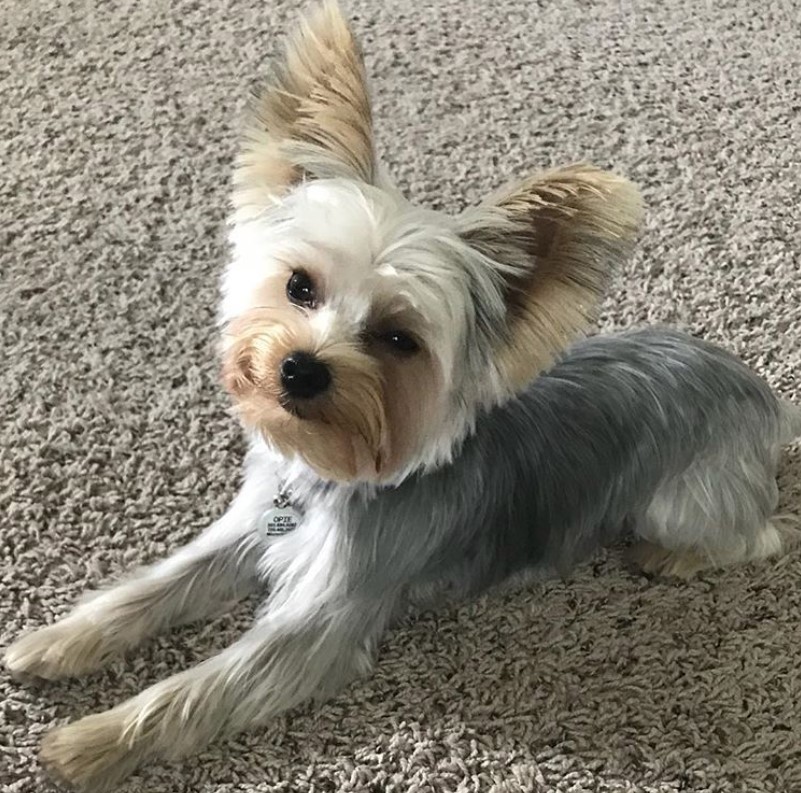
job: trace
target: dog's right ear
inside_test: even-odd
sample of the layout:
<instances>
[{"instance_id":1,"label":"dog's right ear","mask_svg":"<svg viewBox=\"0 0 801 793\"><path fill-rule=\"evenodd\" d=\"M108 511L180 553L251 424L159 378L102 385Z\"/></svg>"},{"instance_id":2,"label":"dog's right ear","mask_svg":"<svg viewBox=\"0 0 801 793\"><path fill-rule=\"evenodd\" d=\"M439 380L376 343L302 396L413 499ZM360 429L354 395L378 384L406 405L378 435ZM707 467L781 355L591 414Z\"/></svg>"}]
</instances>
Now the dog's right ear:
<instances>
[{"instance_id":1,"label":"dog's right ear","mask_svg":"<svg viewBox=\"0 0 801 793\"><path fill-rule=\"evenodd\" d=\"M362 57L351 30L335 0L322 0L306 14L287 43L283 60L273 66L272 73L253 98L247 127L234 178L234 204L239 214L247 216L263 211L294 186L307 179L341 177L373 182L375 169L371 112Z\"/></svg>"}]
</instances>

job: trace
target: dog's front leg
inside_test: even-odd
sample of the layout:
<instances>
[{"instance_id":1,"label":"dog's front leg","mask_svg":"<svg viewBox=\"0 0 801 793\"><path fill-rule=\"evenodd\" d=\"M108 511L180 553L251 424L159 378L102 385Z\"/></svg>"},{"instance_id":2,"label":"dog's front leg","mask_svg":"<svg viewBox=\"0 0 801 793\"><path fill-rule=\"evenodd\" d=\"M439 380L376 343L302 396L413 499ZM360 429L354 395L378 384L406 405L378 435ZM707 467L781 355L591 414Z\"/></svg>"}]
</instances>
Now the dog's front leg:
<instances>
[{"instance_id":1,"label":"dog's front leg","mask_svg":"<svg viewBox=\"0 0 801 793\"><path fill-rule=\"evenodd\" d=\"M212 614L248 593L257 582L256 565L265 548L257 530L258 521L274 494L275 484L265 481L270 475L257 465L251 454L250 465L242 489L225 515L197 538L165 560L136 571L120 583L89 595L60 621L24 636L7 648L4 657L5 666L16 676L31 676L52 679L89 672L156 632Z\"/></svg>"},{"instance_id":2,"label":"dog's front leg","mask_svg":"<svg viewBox=\"0 0 801 793\"><path fill-rule=\"evenodd\" d=\"M331 694L369 667L376 644L392 612L394 600L385 595L381 598L335 597L323 603L291 600L261 619L248 633L226 650L194 668L162 681L109 711L87 717L48 734L42 747L42 759L54 775L84 790L108 790L149 757L174 759L197 750L218 736L233 733L259 723L310 698L321 698Z\"/></svg>"}]
</instances>

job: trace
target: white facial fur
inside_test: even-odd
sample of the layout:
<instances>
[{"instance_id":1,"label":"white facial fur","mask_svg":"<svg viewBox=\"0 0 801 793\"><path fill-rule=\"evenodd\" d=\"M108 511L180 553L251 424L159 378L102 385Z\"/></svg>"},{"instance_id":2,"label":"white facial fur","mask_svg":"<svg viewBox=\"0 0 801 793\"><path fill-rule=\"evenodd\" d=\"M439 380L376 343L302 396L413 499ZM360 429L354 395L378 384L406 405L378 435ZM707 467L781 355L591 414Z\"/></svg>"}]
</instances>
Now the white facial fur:
<instances>
[{"instance_id":1,"label":"white facial fur","mask_svg":"<svg viewBox=\"0 0 801 793\"><path fill-rule=\"evenodd\" d=\"M497 317L505 313L500 280L481 255L459 240L452 218L412 206L395 192L342 179L308 182L259 215L235 224L231 233L233 257L223 279L220 321L224 326L260 306L260 290L268 279L300 267L322 275L320 307L305 313L308 326L318 350L339 343L358 344L378 311L383 325L392 324L391 315L397 311L401 330L412 331L437 364L438 378L427 371L428 382L419 382L420 392L437 391L436 399L426 405L428 415L418 413L420 443L391 478L402 477L415 468L436 466L449 458L454 445L469 431L477 407L503 399L503 383L491 360L484 360L480 372L475 371L477 351L485 347L475 339L475 302L477 295ZM402 326L413 316L414 327Z\"/></svg>"}]
</instances>

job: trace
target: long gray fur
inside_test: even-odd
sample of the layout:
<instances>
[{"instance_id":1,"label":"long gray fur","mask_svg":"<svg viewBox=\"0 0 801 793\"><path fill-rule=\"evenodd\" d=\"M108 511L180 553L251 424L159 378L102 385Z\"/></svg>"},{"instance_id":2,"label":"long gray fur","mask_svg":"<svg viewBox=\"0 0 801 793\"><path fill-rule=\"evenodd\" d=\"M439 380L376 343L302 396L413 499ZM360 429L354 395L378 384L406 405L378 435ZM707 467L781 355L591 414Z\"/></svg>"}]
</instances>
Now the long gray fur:
<instances>
[{"instance_id":1,"label":"long gray fur","mask_svg":"<svg viewBox=\"0 0 801 793\"><path fill-rule=\"evenodd\" d=\"M696 534L680 543L710 550L748 543L769 519L776 505L775 475L779 446L798 432L797 415L777 400L769 386L732 355L712 345L671 330L651 329L590 338L574 345L552 369L538 378L517 399L479 418L475 434L467 439L451 465L410 479L394 488L352 494L344 513L354 587L367 571L384 595L393 585L410 593L451 591L458 596L478 593L525 569L535 567L563 573L629 527L647 538L654 519L649 510L657 496L677 489L676 499L684 498L689 473L697 482L708 467L716 488L710 505L699 494L695 526L680 525L688 516L677 508L675 532Z\"/></svg>"}]
</instances>

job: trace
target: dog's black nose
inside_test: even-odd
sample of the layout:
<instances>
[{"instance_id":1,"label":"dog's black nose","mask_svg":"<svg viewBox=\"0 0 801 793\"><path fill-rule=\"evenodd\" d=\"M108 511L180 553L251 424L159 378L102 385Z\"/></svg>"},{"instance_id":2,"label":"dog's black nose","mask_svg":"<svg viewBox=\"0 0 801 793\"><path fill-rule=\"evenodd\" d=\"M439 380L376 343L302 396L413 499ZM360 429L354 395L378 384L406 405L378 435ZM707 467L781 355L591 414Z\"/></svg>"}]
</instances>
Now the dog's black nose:
<instances>
[{"instance_id":1,"label":"dog's black nose","mask_svg":"<svg viewBox=\"0 0 801 793\"><path fill-rule=\"evenodd\" d=\"M331 374L327 365L311 354L303 352L293 352L282 361L280 370L281 382L287 395L294 398L307 399L321 394L327 390L331 383Z\"/></svg>"}]
</instances>

